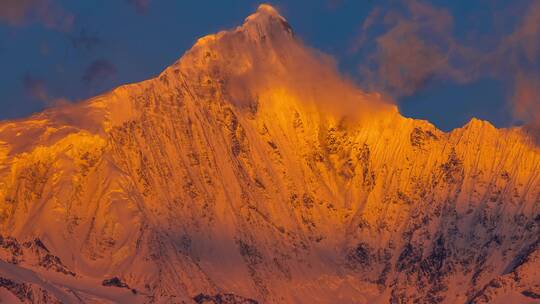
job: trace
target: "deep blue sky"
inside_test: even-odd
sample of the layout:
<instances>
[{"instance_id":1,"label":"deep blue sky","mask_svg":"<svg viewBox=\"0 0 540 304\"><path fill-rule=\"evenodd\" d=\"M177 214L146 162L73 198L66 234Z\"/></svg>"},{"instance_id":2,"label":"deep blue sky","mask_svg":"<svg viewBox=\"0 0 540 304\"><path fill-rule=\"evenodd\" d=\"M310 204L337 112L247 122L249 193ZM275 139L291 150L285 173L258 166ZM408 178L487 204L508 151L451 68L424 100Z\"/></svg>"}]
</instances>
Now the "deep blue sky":
<instances>
[{"instance_id":1,"label":"deep blue sky","mask_svg":"<svg viewBox=\"0 0 540 304\"><path fill-rule=\"evenodd\" d=\"M6 0L8 4L0 4L0 119L10 119L28 115L53 104L60 98L72 101L82 100L125 83L140 81L155 75L177 59L201 36L239 25L245 17L254 11L260 2L256 1L134 0L26 0L28 7L6 8L19 0ZM385 13L392 11L407 13L402 1L349 0L328 0L292 1L269 1L286 17L298 36L307 44L335 57L342 72L362 85L366 84L362 68L373 49L377 37L385 32L384 25L371 29L371 35L360 47L354 48L362 32L362 23L377 7ZM403 113L408 116L428 119L440 128L447 130L460 126L474 116L489 120L500 127L515 123L508 100L512 90L510 80L484 72L464 83L451 77L429 77L416 89L408 94L395 96ZM498 39L511 32L522 17L530 0L515 1L520 5L505 6L505 1L433 0L422 3L448 12L454 19L450 35L464 44L473 43L476 49L489 51ZM15 13L1 13L7 9L15 9ZM443 53L446 46L443 42L441 48ZM502 54L497 60L505 61Z\"/></svg>"}]
</instances>

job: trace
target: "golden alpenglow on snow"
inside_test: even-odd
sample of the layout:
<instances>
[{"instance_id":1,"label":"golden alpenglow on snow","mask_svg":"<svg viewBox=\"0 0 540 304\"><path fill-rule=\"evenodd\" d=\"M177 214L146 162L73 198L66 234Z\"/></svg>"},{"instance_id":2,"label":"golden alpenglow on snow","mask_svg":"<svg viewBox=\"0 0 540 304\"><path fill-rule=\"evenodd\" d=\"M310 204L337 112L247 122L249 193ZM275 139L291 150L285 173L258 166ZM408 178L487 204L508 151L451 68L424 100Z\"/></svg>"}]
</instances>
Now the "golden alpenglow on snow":
<instances>
[{"instance_id":1,"label":"golden alpenglow on snow","mask_svg":"<svg viewBox=\"0 0 540 304\"><path fill-rule=\"evenodd\" d=\"M199 38L183 56L156 77L141 82L124 85L84 101L56 103L39 113L0 122L0 298L2 303L209 303L221 304L272 303L540 303L540 152L534 124L524 123L498 128L487 121L473 118L463 126L445 132L425 120L406 118L387 92L364 89L351 77L341 75L335 59L306 45L274 6L263 4L238 27ZM42 15L52 2L33 12L35 19L15 19L15 11L0 16L20 29L27 21L63 36L75 30ZM125 12L134 18L152 18L152 2L139 1L136 10ZM108 70L104 62L92 68L104 79ZM430 13L422 2L408 3L417 6L415 12ZM40 87L36 79L26 79L35 94ZM69 14L68 9L57 6L57 14ZM77 15L70 27L77 26Z\"/></svg>"}]
</instances>

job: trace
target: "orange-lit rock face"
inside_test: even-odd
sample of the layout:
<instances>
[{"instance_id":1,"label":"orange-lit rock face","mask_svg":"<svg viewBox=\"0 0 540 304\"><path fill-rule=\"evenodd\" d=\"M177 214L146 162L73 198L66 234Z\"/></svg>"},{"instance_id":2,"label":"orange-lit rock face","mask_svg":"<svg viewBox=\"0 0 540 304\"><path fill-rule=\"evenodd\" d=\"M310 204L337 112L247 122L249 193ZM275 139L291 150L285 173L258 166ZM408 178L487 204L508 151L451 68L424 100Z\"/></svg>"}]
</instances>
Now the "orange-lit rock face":
<instances>
[{"instance_id":1,"label":"orange-lit rock face","mask_svg":"<svg viewBox=\"0 0 540 304\"><path fill-rule=\"evenodd\" d=\"M0 264L1 276L25 282L17 273L26 267L36 279L28 283L34 295L45 292L65 302L77 301L69 289L83 299L94 298L119 302L191 302L229 293L232 304L251 298L263 303L428 303L535 302L540 294L539 252L540 206L540 152L519 128L500 130L478 119L461 128L445 134L427 122L405 118L376 95L368 95L338 75L330 60L298 42L286 21L271 6L263 5L237 29L204 37L177 62L155 79L122 87L78 105L50 110L29 118L0 124L0 213L2 234L14 236L20 243L38 237L56 261L34 245L22 245L24 261ZM4 240L0 249L5 262L14 256L15 241ZM119 277L107 283L137 289L136 295L124 287L105 287L102 280ZM59 271L63 266L76 276Z\"/></svg>"}]
</instances>

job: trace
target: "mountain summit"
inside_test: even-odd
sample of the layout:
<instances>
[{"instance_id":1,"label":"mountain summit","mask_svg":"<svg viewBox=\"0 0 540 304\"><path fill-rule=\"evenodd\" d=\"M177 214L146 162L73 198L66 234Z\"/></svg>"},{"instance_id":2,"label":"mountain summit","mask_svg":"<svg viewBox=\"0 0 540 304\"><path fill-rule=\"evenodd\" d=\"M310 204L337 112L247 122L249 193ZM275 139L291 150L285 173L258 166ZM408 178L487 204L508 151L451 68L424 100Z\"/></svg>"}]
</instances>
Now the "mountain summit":
<instances>
[{"instance_id":1,"label":"mountain summit","mask_svg":"<svg viewBox=\"0 0 540 304\"><path fill-rule=\"evenodd\" d=\"M61 303L492 303L534 303L540 300L540 152L520 128L499 129L477 120L446 134L425 121L404 118L376 94L368 94L338 74L331 59L297 41L285 19L270 5L262 5L240 27L201 38L188 52L154 79L127 85L82 103L51 109L23 120L0 122L0 296L12 302Z\"/></svg>"},{"instance_id":2,"label":"mountain summit","mask_svg":"<svg viewBox=\"0 0 540 304\"><path fill-rule=\"evenodd\" d=\"M277 34L281 32L292 34L292 29L284 17L281 16L277 10L270 5L266 4L261 4L255 13L247 17L244 24L242 28L246 29L256 27L260 29L258 32L268 34Z\"/></svg>"}]
</instances>

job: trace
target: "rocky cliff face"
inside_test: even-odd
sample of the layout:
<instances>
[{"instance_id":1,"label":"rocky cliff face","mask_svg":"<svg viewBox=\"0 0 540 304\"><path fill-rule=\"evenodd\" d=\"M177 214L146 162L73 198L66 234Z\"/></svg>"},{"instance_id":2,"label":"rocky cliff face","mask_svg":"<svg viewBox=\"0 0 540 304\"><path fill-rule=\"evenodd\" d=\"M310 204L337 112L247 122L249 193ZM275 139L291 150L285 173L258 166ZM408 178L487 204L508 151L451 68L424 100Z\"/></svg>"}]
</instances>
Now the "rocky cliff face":
<instances>
[{"instance_id":1,"label":"rocky cliff face","mask_svg":"<svg viewBox=\"0 0 540 304\"><path fill-rule=\"evenodd\" d=\"M27 264L11 254L1 255L0 282L3 291L25 302L19 295L31 289L34 297L53 296L63 302L117 302L121 299L153 303L509 303L540 303L540 151L521 128L497 129L486 122L474 119L462 128L445 134L427 122L405 118L376 95L366 94L341 78L326 57L300 44L286 21L271 7L263 4L241 27L202 38L182 58L154 79L121 87L83 103L47 111L22 120L0 123L0 229L9 241L28 244Z\"/></svg>"}]
</instances>

